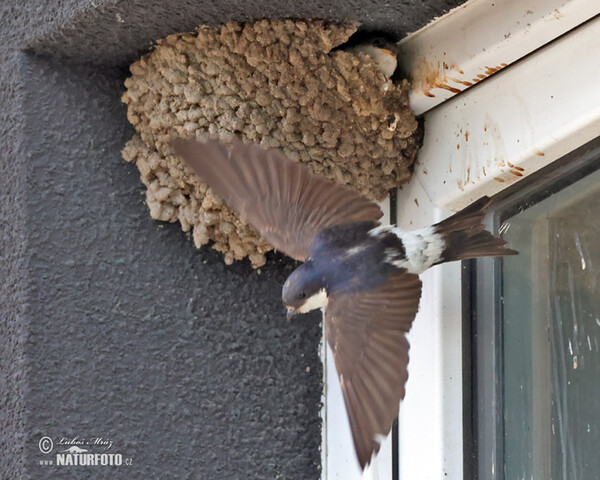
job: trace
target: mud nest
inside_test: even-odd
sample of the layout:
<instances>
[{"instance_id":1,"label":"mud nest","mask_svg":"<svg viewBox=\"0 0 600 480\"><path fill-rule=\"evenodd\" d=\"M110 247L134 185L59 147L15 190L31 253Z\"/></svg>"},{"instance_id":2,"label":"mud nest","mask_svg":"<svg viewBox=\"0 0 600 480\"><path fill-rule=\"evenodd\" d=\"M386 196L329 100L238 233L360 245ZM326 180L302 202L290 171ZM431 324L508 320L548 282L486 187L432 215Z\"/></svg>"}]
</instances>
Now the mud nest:
<instances>
[{"instance_id":1,"label":"mud nest","mask_svg":"<svg viewBox=\"0 0 600 480\"><path fill-rule=\"evenodd\" d=\"M265 264L265 253L273 248L217 198L212 192L184 167L169 145L173 137L219 138L226 142L234 137L279 149L292 159L307 164L314 172L351 186L370 198L382 200L389 190L407 181L421 140L418 124L408 106L408 82L393 83L385 77L370 57L332 49L344 43L357 30L357 24L338 25L320 21L265 20L246 24L231 23L218 27L201 27L196 33L172 35L157 42L156 48L131 66L122 100L127 106L127 117L137 131L122 152L124 159L137 165L147 189L146 198L152 219L180 223L184 232L190 232L197 248L213 240L213 248L224 253L226 264L248 256L254 268Z\"/></svg>"}]
</instances>

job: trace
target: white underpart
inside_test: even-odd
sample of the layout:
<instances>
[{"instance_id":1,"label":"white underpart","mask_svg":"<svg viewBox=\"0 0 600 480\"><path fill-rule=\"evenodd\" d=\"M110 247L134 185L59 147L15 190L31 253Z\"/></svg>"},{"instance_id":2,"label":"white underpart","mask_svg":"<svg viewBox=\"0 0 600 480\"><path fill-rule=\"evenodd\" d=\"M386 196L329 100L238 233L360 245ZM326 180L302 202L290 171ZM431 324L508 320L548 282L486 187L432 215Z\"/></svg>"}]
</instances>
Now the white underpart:
<instances>
[{"instance_id":1,"label":"white underpart","mask_svg":"<svg viewBox=\"0 0 600 480\"><path fill-rule=\"evenodd\" d=\"M321 289L321 290L307 299L302 306L297 309L297 313L306 313L315 309L319 308L323 309L327 306L328 302L328 297L325 289Z\"/></svg>"},{"instance_id":2,"label":"white underpart","mask_svg":"<svg viewBox=\"0 0 600 480\"><path fill-rule=\"evenodd\" d=\"M368 235L375 236L381 233L386 232L392 233L398 237L403 243L405 251L405 258L401 257L396 250L390 249L386 249L386 256L385 261L393 265L398 268L404 268L410 273L420 274L442 259L442 254L445 248L445 242L442 234L436 233L434 227L427 227L422 229L411 231L403 230L395 226L381 226L370 231Z\"/></svg>"},{"instance_id":3,"label":"white underpart","mask_svg":"<svg viewBox=\"0 0 600 480\"><path fill-rule=\"evenodd\" d=\"M362 44L345 49L346 51L356 54L359 53L364 53L373 59L378 65L382 73L388 78L392 76L397 66L397 60L395 55L388 50L380 48L370 44Z\"/></svg>"}]
</instances>

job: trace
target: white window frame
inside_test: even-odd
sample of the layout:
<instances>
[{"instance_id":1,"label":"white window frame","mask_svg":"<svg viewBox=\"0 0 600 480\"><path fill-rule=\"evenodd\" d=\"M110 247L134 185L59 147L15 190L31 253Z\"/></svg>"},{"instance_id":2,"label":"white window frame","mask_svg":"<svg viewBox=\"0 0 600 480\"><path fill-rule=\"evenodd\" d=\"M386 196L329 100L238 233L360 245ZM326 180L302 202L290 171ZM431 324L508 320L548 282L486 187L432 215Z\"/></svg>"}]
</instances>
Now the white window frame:
<instances>
[{"instance_id":1,"label":"white window frame","mask_svg":"<svg viewBox=\"0 0 600 480\"><path fill-rule=\"evenodd\" d=\"M454 58L449 64L458 70L463 59L470 74L503 56L508 66L457 96L444 87L411 93L411 106L425 115L425 138L412 181L398 192L398 224L403 228L416 228L434 223L485 195L493 195L600 135L600 4L595 0L526 0L473 0L400 43L405 55L399 62L412 69L426 58ZM463 480L463 395L461 274L459 261L434 267L421 276L423 285L420 309L409 335L411 345L407 394L400 408L398 450L401 480ZM333 360L324 344L322 350L324 369L322 480L391 479L391 442L389 437L372 467L361 474L355 455ZM513 16L519 7L524 16L535 16L536 21L524 25L522 32L516 27ZM469 18L477 20L474 32L465 31ZM443 103L430 102L433 94L443 93ZM503 30L510 33L502 42L494 41ZM439 48L439 38L450 39Z\"/></svg>"}]
</instances>

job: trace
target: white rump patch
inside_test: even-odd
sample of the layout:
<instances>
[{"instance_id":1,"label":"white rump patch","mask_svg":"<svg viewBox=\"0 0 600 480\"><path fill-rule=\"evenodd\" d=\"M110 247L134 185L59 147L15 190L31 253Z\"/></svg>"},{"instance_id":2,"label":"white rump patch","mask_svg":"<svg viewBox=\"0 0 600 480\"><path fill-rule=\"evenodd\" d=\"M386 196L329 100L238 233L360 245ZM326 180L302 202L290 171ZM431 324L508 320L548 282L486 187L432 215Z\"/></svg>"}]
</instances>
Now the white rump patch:
<instances>
[{"instance_id":1,"label":"white rump patch","mask_svg":"<svg viewBox=\"0 0 600 480\"><path fill-rule=\"evenodd\" d=\"M315 309L320 308L324 309L328 303L328 297L325 289L321 289L321 290L307 299L302 306L297 309L297 313L306 313Z\"/></svg>"},{"instance_id":2,"label":"white rump patch","mask_svg":"<svg viewBox=\"0 0 600 480\"><path fill-rule=\"evenodd\" d=\"M406 257L400 259L396 252L386 248L386 256L385 261L397 267L406 269L409 273L420 274L442 259L442 255L445 248L445 242L442 234L436 233L434 227L430 226L419 230L409 231L403 230L395 226L380 226L370 231L369 235L377 237L380 233L392 233L398 237L402 242L404 246Z\"/></svg>"}]
</instances>

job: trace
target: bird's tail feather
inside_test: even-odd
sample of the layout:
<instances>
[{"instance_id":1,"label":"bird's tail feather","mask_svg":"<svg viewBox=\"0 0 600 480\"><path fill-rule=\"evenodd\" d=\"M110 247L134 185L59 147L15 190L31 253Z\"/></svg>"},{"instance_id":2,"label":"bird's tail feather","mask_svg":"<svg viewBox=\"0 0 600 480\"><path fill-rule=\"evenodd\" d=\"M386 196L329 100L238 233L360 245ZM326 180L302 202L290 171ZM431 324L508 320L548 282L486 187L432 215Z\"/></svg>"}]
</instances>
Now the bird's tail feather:
<instances>
[{"instance_id":1,"label":"bird's tail feather","mask_svg":"<svg viewBox=\"0 0 600 480\"><path fill-rule=\"evenodd\" d=\"M444 235L446 245L439 263L457 260L464 260L478 257L491 256L514 255L519 252L504 247L506 241L493 235L487 231L481 222L485 215L490 202L489 197L483 197L478 200L463 210L435 225L435 231Z\"/></svg>"}]
</instances>

